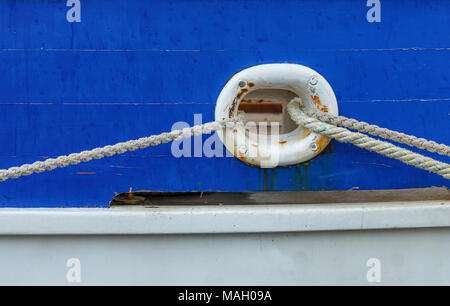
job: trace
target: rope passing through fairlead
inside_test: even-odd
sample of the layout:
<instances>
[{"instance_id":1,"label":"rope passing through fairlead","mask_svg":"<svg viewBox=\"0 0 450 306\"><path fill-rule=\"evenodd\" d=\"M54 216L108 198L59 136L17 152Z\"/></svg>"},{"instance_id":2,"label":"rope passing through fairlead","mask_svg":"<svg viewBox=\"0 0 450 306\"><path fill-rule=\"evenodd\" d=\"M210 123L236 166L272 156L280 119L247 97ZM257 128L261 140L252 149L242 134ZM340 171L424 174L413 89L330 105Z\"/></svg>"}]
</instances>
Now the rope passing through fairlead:
<instances>
[{"instance_id":1,"label":"rope passing through fairlead","mask_svg":"<svg viewBox=\"0 0 450 306\"><path fill-rule=\"evenodd\" d=\"M83 151L79 153L74 153L53 158L46 159L45 161L38 161L31 164L25 164L21 166L0 170L0 182L11 178L15 178L45 171L49 171L61 167L78 164L82 162L87 162L94 159L99 159L105 157L145 148L180 139L205 134L209 134L215 131L222 129L226 126L231 128L235 124L240 124L243 120L243 116L241 115L234 118L223 121L215 121L191 127L151 136L128 141L93 149L88 151Z\"/></svg>"},{"instance_id":2,"label":"rope passing through fairlead","mask_svg":"<svg viewBox=\"0 0 450 306\"><path fill-rule=\"evenodd\" d=\"M319 133L345 143L351 143L361 148L392 158L399 160L405 163L437 174L447 179L450 179L450 165L446 163L437 161L433 159L400 147L394 145L388 142L378 140L370 137L364 134L350 131L348 129L329 124L308 116L302 110L303 105L299 98L295 98L288 103L288 111L292 119L298 124L316 133ZM410 141L405 138L402 142L411 146L417 146L416 142ZM391 136L398 132L387 130L388 134L382 135L386 138L393 138ZM441 145L444 151L449 146ZM334 116L330 115L327 119L333 119ZM317 113L314 110L313 114Z\"/></svg>"},{"instance_id":3,"label":"rope passing through fairlead","mask_svg":"<svg viewBox=\"0 0 450 306\"><path fill-rule=\"evenodd\" d=\"M450 147L420 138L393 131L341 116L337 116L317 111L309 111L305 113L302 109L302 104L300 98L294 98L288 105L288 111L292 119L298 124L315 132L335 139L340 142L351 143L357 146L400 161L437 174L450 180L450 165L396 146L390 143L372 138L360 133L352 132L345 128L336 126L341 125L377 136L392 140L444 155L450 156ZM234 118L223 121L216 121L192 127L128 141L91 150L47 159L46 160L7 169L0 170L0 182L11 178L15 178L71 165L75 165L79 163L136 150L180 139L203 134L209 134L215 131L223 129L226 125L243 124L244 116L240 115Z\"/></svg>"}]
</instances>

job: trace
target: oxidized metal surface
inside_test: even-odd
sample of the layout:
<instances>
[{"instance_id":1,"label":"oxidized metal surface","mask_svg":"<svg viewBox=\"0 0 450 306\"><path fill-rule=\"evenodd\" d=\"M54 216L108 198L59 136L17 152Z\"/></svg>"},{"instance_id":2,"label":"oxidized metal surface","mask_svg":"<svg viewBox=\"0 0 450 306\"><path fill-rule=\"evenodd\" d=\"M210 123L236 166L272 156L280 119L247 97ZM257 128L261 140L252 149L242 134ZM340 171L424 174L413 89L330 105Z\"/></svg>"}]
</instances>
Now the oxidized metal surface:
<instances>
[{"instance_id":1,"label":"oxidized metal surface","mask_svg":"<svg viewBox=\"0 0 450 306\"><path fill-rule=\"evenodd\" d=\"M279 166L287 166L304 162L316 156L326 147L331 139L327 137L312 133L302 127L295 127L291 130L284 130L290 121L290 117L282 119L288 115L285 110L285 105L294 97L299 97L304 100L305 108L314 107L321 110L337 114L337 103L332 89L325 79L316 72L304 66L293 64L266 64L245 69L234 75L227 83L219 96L216 106L216 121L226 116L232 118L240 111L246 112L248 117L247 125L241 128L236 128L230 133L226 130L218 133L227 148L239 159L247 164L265 168L271 168ZM270 125L270 133L268 128L261 130L261 122ZM247 128L249 123L253 123L257 125L256 129ZM273 123L278 123L278 133L274 128ZM265 141L263 135L267 135ZM285 101L281 100L283 96Z\"/></svg>"}]
</instances>

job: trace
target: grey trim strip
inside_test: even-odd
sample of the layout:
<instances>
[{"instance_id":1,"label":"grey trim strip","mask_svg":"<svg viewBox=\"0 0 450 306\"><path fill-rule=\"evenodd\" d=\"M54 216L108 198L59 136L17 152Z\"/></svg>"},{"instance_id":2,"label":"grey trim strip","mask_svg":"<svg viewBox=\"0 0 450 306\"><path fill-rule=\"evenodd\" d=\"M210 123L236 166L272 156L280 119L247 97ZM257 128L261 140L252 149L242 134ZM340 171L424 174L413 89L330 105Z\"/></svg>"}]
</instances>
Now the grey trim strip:
<instances>
[{"instance_id":1,"label":"grey trim strip","mask_svg":"<svg viewBox=\"0 0 450 306\"><path fill-rule=\"evenodd\" d=\"M164 206L147 208L139 207L130 207L97 209L93 208L73 209L58 208L52 209L0 209L0 235L114 235L137 234L192 234L227 233L295 232L381 229L438 227L450 227L450 201L423 201L419 202L401 202L342 204L321 204L301 205L297 204L263 205L203 206Z\"/></svg>"}]
</instances>

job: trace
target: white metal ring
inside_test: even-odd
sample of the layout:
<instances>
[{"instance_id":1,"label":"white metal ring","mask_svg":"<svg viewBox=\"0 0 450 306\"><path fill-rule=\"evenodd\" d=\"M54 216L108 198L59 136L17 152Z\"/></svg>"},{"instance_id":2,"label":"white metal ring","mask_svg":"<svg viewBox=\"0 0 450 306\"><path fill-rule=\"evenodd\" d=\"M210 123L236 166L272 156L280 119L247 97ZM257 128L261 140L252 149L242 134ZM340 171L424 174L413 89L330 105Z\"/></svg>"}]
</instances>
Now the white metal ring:
<instances>
[{"instance_id":1,"label":"white metal ring","mask_svg":"<svg viewBox=\"0 0 450 306\"><path fill-rule=\"evenodd\" d=\"M317 72L307 67L296 64L265 64L248 68L237 73L229 80L221 92L216 103L215 120L219 121L234 117L237 115L240 104L244 99L257 91L263 94L272 90L281 90L286 91L288 95L297 96L303 101L305 109L316 108L338 116L338 108L335 95L329 83ZM245 163L255 166L267 168L292 165L308 161L320 153L328 144L330 140L328 137L313 133L307 129L298 126L293 130L275 137L268 137L263 141L264 137L245 127L234 128L230 131L226 130L218 132L220 138L228 150ZM282 106L284 113L286 104Z\"/></svg>"}]
</instances>

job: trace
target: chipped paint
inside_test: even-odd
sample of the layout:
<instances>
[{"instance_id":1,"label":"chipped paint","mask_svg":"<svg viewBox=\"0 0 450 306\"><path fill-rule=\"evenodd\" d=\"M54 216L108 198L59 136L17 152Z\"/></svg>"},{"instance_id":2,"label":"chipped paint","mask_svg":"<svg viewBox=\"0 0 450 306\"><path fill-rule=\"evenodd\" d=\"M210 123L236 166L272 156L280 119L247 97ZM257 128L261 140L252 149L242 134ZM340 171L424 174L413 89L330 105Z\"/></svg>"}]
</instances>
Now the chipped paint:
<instances>
[{"instance_id":1,"label":"chipped paint","mask_svg":"<svg viewBox=\"0 0 450 306\"><path fill-rule=\"evenodd\" d=\"M315 153L314 156L316 156L320 154L330 142L331 140L332 139L326 136L321 136L314 142L318 145L318 149Z\"/></svg>"},{"instance_id":2,"label":"chipped paint","mask_svg":"<svg viewBox=\"0 0 450 306\"><path fill-rule=\"evenodd\" d=\"M219 119L225 117L233 118L239 110L248 114L247 121L258 122L281 122L281 128L278 134L286 136L270 144L271 148L267 152L277 152L276 161L271 159L269 161L260 154L254 157L250 157L244 153L237 154L235 146L250 145L248 133L244 130L236 130L232 138L223 139L224 135L218 134L229 151L234 152L236 157L247 164L251 164L258 167L283 167L306 161L317 155L328 144L329 140L317 137L314 141L310 130L298 127L289 117L286 113L285 104L294 97L310 97L307 102L323 111L335 113L337 109L334 93L322 76L315 71L307 67L294 64L265 64L251 67L241 71L232 77L220 94L217 103L215 116ZM309 92L309 82L299 82L299 80L309 80L311 76L315 76L319 80L314 92ZM313 152L309 149L312 142L318 140L317 149ZM258 130L258 134L265 132ZM328 106L332 106L329 110Z\"/></svg>"},{"instance_id":3,"label":"chipped paint","mask_svg":"<svg viewBox=\"0 0 450 306\"><path fill-rule=\"evenodd\" d=\"M325 112L329 112L328 106L322 104L320 99L319 96L315 95L311 97L318 110Z\"/></svg>"},{"instance_id":4,"label":"chipped paint","mask_svg":"<svg viewBox=\"0 0 450 306\"><path fill-rule=\"evenodd\" d=\"M233 101L230 108L229 107L229 112L228 114L229 118L232 118L234 115L235 110L237 105L238 105L239 101L243 95L247 92L248 92L248 89L244 88L237 93L237 94L233 100Z\"/></svg>"},{"instance_id":5,"label":"chipped paint","mask_svg":"<svg viewBox=\"0 0 450 306\"><path fill-rule=\"evenodd\" d=\"M270 101L263 101L259 100L257 104L251 100L242 100L240 104L239 105L238 110L243 111L247 113L282 113L283 111L283 105L280 103L278 103Z\"/></svg>"}]
</instances>

